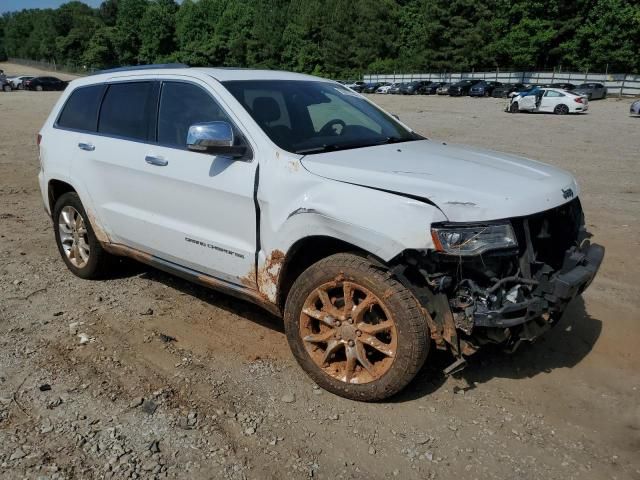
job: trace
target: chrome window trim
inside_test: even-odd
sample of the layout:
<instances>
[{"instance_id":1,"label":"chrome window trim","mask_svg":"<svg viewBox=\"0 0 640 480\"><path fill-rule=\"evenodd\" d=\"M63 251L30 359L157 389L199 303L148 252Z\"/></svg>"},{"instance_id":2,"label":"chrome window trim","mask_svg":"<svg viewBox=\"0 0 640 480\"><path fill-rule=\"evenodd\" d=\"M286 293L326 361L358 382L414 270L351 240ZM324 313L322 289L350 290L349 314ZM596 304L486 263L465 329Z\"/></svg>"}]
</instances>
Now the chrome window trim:
<instances>
[{"instance_id":1,"label":"chrome window trim","mask_svg":"<svg viewBox=\"0 0 640 480\"><path fill-rule=\"evenodd\" d=\"M248 163L253 162L255 149L244 129L240 127L237 121L229 114L227 109L213 96L209 90L196 82L188 80L182 79L160 78L156 77L146 78L141 78L121 80L112 80L90 84L77 87L70 92L59 112L53 125L54 129L76 133L80 133L100 137L127 141L191 153L195 153L214 156L205 152L201 153L191 151L186 148L177 147L174 145L162 144L157 141L157 123L160 111L160 103L163 83L169 82L180 83L187 83L195 86L203 90L218 106L227 116L232 126L238 130L242 135L247 147L247 155L239 159ZM99 117L108 87L113 84L130 83L136 83L147 82L155 82L160 84L159 89L156 107L156 130L155 141L141 140L136 138L102 133L95 131L71 128L60 126L58 123L60 116L71 96L78 89L96 86L105 86L98 110L98 118L97 125L99 125Z\"/></svg>"}]
</instances>

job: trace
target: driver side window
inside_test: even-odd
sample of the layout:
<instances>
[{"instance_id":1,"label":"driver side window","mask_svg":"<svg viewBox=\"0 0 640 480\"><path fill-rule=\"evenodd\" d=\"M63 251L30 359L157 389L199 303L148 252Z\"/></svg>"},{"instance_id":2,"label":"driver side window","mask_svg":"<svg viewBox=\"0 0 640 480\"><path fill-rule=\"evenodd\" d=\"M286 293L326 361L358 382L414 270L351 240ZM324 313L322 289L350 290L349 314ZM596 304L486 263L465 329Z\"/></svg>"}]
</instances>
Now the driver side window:
<instances>
[{"instance_id":1,"label":"driver side window","mask_svg":"<svg viewBox=\"0 0 640 480\"><path fill-rule=\"evenodd\" d=\"M190 126L197 123L217 121L225 121L232 124L228 116L209 94L200 87L188 83L167 81L163 83L161 94L158 122L157 140L159 144L171 147L186 148L187 134Z\"/></svg>"},{"instance_id":2,"label":"driver side window","mask_svg":"<svg viewBox=\"0 0 640 480\"><path fill-rule=\"evenodd\" d=\"M325 95L330 100L329 102L313 104L307 106L308 112L312 122L314 130L317 133L332 120L338 119L342 119L346 125L355 126L361 126L381 134L382 130L381 126L372 120L362 112L352 108L345 101L340 98L338 93L335 94L326 92Z\"/></svg>"}]
</instances>

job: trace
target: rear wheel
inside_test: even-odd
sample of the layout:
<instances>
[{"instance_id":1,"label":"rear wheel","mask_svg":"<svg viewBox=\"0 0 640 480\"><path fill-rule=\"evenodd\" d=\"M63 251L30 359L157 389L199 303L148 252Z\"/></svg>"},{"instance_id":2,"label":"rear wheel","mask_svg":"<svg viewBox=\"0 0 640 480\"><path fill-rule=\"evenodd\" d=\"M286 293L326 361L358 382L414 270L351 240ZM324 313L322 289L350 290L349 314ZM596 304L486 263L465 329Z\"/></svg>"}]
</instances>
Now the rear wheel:
<instances>
[{"instance_id":1,"label":"rear wheel","mask_svg":"<svg viewBox=\"0 0 640 480\"><path fill-rule=\"evenodd\" d=\"M569 113L569 108L567 105L563 104L558 104L554 109L554 113L558 115L565 115Z\"/></svg>"},{"instance_id":2,"label":"rear wheel","mask_svg":"<svg viewBox=\"0 0 640 480\"><path fill-rule=\"evenodd\" d=\"M295 358L303 369L318 385L331 392L347 398L365 401L374 401L386 398L400 391L412 380L424 363L429 349L429 336L423 311L416 298L381 265L355 254L336 254L320 261L308 268L294 283L286 303L284 319L287 338Z\"/></svg>"},{"instance_id":3,"label":"rear wheel","mask_svg":"<svg viewBox=\"0 0 640 480\"><path fill-rule=\"evenodd\" d=\"M111 257L102 247L97 239L78 195L74 192L70 192L61 196L56 202L53 213L54 231L57 245L64 262L71 272L81 278L88 279L102 278L107 271Z\"/></svg>"},{"instance_id":4,"label":"rear wheel","mask_svg":"<svg viewBox=\"0 0 640 480\"><path fill-rule=\"evenodd\" d=\"M41 92L39 91L43 91L43 87L41 85L37 85L35 88L35 90Z\"/></svg>"},{"instance_id":5,"label":"rear wheel","mask_svg":"<svg viewBox=\"0 0 640 480\"><path fill-rule=\"evenodd\" d=\"M512 113L518 113L519 111L519 107L518 102L512 102L509 108L509 112Z\"/></svg>"}]
</instances>

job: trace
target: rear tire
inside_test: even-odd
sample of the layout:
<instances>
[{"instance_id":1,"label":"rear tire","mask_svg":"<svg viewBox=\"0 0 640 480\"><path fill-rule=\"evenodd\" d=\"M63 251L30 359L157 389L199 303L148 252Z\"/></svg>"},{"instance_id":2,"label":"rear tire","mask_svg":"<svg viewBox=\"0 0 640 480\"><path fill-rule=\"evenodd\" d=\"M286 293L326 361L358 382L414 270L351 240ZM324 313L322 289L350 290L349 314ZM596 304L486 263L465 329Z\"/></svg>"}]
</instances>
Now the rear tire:
<instances>
[{"instance_id":1,"label":"rear tire","mask_svg":"<svg viewBox=\"0 0 640 480\"><path fill-rule=\"evenodd\" d=\"M569 108L568 106L563 104L558 104L554 109L554 113L558 115L565 115L569 113Z\"/></svg>"},{"instance_id":2,"label":"rear tire","mask_svg":"<svg viewBox=\"0 0 640 480\"><path fill-rule=\"evenodd\" d=\"M43 91L43 87L41 85L37 85L35 88L35 90L39 92Z\"/></svg>"},{"instance_id":3,"label":"rear tire","mask_svg":"<svg viewBox=\"0 0 640 480\"><path fill-rule=\"evenodd\" d=\"M56 202L53 212L54 232L58 248L63 260L70 271L77 276L84 279L96 279L104 277L109 272L109 265L112 258L102 247L96 237L85 210L76 192L70 192L62 195Z\"/></svg>"},{"instance_id":4,"label":"rear tire","mask_svg":"<svg viewBox=\"0 0 640 480\"><path fill-rule=\"evenodd\" d=\"M295 282L286 301L284 320L287 339L295 358L304 371L321 387L337 395L360 401L378 401L394 395L408 385L425 362L430 344L428 329L422 308L414 295L380 264L355 254L339 253L321 260L304 271Z\"/></svg>"}]
</instances>

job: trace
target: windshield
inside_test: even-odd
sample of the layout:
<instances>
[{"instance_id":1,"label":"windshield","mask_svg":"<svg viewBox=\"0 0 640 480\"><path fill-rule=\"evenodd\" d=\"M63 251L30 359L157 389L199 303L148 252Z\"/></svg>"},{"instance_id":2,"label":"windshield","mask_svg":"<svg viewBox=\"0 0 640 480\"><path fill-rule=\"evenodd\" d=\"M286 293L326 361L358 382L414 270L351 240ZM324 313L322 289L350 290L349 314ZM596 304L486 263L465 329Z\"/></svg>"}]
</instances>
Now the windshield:
<instances>
[{"instance_id":1,"label":"windshield","mask_svg":"<svg viewBox=\"0 0 640 480\"><path fill-rule=\"evenodd\" d=\"M274 143L284 150L299 154L309 154L364 147L388 143L404 142L423 138L408 130L388 115L354 92L337 84L321 81L250 80L248 81L228 81L222 83L242 105Z\"/></svg>"}]
</instances>

